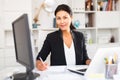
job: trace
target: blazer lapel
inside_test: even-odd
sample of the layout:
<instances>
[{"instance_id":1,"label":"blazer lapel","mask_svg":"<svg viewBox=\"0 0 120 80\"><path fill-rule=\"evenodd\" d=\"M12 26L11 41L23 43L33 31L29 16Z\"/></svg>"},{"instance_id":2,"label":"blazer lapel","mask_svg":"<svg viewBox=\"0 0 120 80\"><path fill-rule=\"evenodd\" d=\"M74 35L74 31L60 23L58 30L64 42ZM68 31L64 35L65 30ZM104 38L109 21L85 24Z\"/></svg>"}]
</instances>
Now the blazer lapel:
<instances>
[{"instance_id":1,"label":"blazer lapel","mask_svg":"<svg viewBox=\"0 0 120 80\"><path fill-rule=\"evenodd\" d=\"M71 31L73 39L75 51L76 64L76 65L80 63L80 62L83 58L81 51L82 50L78 50L82 48L79 47L82 47L77 45L79 45L78 42L78 41L81 42L78 40L81 40L76 38L78 37L74 34L78 34L73 31Z\"/></svg>"},{"instance_id":2,"label":"blazer lapel","mask_svg":"<svg viewBox=\"0 0 120 80\"><path fill-rule=\"evenodd\" d=\"M76 65L77 63L77 53L76 55L77 50L77 46L75 45L77 45L76 41L75 34L72 30L71 32L74 44L75 53Z\"/></svg>"},{"instance_id":3,"label":"blazer lapel","mask_svg":"<svg viewBox=\"0 0 120 80\"><path fill-rule=\"evenodd\" d=\"M62 61L63 59L65 62L64 61L65 65L66 65L65 52L64 50L63 39L61 30L59 29L58 33L59 31L60 40L60 45L59 47L61 50Z\"/></svg>"}]
</instances>

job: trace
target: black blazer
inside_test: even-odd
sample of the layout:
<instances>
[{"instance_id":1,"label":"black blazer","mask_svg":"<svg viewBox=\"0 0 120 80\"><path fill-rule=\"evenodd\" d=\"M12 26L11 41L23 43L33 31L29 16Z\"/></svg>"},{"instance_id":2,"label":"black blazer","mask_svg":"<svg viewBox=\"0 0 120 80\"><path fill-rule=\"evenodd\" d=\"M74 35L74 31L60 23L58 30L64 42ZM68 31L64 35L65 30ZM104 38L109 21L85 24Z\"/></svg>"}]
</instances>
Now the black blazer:
<instances>
[{"instance_id":1,"label":"black blazer","mask_svg":"<svg viewBox=\"0 0 120 80\"><path fill-rule=\"evenodd\" d=\"M66 61L65 57L64 48L62 36L62 34L61 30L60 30L53 32L47 35L46 40L45 40L42 48L37 57L37 59L38 61L40 56L43 60L44 61L46 59L50 52L51 52L51 56L50 59L51 65L66 65ZM85 40L83 34L79 32L75 31L71 31L73 39L75 50L76 65L80 65L83 64L81 65L85 64L85 61L90 58L88 56L87 53L85 44Z\"/></svg>"}]
</instances>

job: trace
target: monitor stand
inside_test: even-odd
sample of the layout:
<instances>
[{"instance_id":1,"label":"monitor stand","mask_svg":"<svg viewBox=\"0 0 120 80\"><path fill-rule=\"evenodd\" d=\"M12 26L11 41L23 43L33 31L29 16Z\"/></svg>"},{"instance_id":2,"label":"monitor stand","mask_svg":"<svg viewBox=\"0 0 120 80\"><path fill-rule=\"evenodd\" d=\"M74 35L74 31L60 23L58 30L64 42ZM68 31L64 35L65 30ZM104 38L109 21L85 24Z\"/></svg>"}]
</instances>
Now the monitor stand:
<instances>
[{"instance_id":1,"label":"monitor stand","mask_svg":"<svg viewBox=\"0 0 120 80\"><path fill-rule=\"evenodd\" d=\"M35 80L38 76L39 78L40 74L31 72L31 73L28 74L24 73L18 73L13 75L13 80Z\"/></svg>"}]
</instances>

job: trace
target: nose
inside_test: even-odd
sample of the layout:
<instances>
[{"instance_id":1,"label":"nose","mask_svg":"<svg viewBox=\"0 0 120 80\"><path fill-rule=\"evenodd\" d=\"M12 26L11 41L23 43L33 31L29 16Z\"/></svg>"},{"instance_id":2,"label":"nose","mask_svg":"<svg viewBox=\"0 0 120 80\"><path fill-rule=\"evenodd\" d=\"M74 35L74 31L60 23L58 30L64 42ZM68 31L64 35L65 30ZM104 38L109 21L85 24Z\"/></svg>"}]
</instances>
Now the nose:
<instances>
[{"instance_id":1,"label":"nose","mask_svg":"<svg viewBox=\"0 0 120 80\"><path fill-rule=\"evenodd\" d=\"M64 23L64 21L65 20L61 19L61 23Z\"/></svg>"}]
</instances>

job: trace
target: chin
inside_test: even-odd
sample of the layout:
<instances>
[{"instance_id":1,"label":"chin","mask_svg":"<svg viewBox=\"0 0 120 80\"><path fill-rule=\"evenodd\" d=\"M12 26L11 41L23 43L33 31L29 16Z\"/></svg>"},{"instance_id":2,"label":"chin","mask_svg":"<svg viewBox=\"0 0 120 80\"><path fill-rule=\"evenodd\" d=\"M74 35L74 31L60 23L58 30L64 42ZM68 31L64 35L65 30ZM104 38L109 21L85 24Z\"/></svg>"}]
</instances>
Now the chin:
<instances>
[{"instance_id":1,"label":"chin","mask_svg":"<svg viewBox=\"0 0 120 80\"><path fill-rule=\"evenodd\" d=\"M62 31L66 31L68 29L61 29Z\"/></svg>"},{"instance_id":2,"label":"chin","mask_svg":"<svg viewBox=\"0 0 120 80\"><path fill-rule=\"evenodd\" d=\"M67 28L59 28L64 31L65 30L67 30Z\"/></svg>"}]
</instances>

